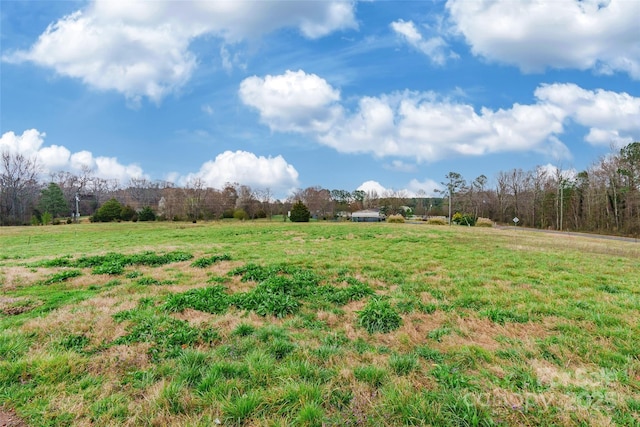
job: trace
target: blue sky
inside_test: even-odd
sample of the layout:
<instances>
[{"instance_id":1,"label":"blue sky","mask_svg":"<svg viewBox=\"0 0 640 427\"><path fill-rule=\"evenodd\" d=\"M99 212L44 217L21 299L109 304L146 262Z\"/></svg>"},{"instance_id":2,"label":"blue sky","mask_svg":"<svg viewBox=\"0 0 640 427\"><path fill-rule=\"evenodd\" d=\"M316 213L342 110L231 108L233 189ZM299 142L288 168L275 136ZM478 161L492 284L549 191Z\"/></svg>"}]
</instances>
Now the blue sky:
<instances>
[{"instance_id":1,"label":"blue sky","mask_svg":"<svg viewBox=\"0 0 640 427\"><path fill-rule=\"evenodd\" d=\"M233 181L285 197L292 189L319 186L330 189L390 191L433 194L449 171L456 171L469 181L484 173L491 183L498 172L518 168L530 171L538 167L582 170L611 150L640 139L640 2L633 0L521 0L376 1L354 2L329 1L67 1L1 0L0 149L37 156L45 174L61 169L76 173L88 166L100 177L119 180L124 187L131 178L171 181L182 186L199 180L218 189Z\"/></svg>"}]
</instances>

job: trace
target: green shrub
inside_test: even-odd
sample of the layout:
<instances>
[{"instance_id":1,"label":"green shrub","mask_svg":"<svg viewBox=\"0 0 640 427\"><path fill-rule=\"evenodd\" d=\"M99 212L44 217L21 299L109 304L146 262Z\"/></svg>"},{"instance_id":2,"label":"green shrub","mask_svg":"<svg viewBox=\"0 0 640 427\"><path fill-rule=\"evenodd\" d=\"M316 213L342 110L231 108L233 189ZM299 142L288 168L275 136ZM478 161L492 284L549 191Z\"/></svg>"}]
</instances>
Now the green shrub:
<instances>
[{"instance_id":1,"label":"green shrub","mask_svg":"<svg viewBox=\"0 0 640 427\"><path fill-rule=\"evenodd\" d=\"M405 222L405 218L401 215L399 214L395 214L387 217L386 221L390 223L403 223Z\"/></svg>"},{"instance_id":2,"label":"green shrub","mask_svg":"<svg viewBox=\"0 0 640 427\"><path fill-rule=\"evenodd\" d=\"M475 225L478 227L493 227L493 222L492 220L488 218L484 218L480 217L481 218L478 218Z\"/></svg>"},{"instance_id":3,"label":"green shrub","mask_svg":"<svg viewBox=\"0 0 640 427\"><path fill-rule=\"evenodd\" d=\"M476 221L476 217L470 214L466 213L463 213L457 212L453 215L452 220L452 222L459 225L468 226L474 226Z\"/></svg>"},{"instance_id":4,"label":"green shrub","mask_svg":"<svg viewBox=\"0 0 640 427\"><path fill-rule=\"evenodd\" d=\"M401 317L388 301L375 298L368 302L366 306L362 310L358 312L358 323L370 333L381 332L386 333L399 328L402 322Z\"/></svg>"},{"instance_id":5,"label":"green shrub","mask_svg":"<svg viewBox=\"0 0 640 427\"><path fill-rule=\"evenodd\" d=\"M233 214L233 218L239 220L247 220L249 219L249 215L244 210L239 208L240 209L236 209Z\"/></svg>"},{"instance_id":6,"label":"green shrub","mask_svg":"<svg viewBox=\"0 0 640 427\"><path fill-rule=\"evenodd\" d=\"M52 222L53 217L52 216L49 212L44 212L42 215L42 224L45 225L51 224Z\"/></svg>"},{"instance_id":7,"label":"green shrub","mask_svg":"<svg viewBox=\"0 0 640 427\"><path fill-rule=\"evenodd\" d=\"M447 222L445 218L439 217L432 217L427 220L427 224L432 225L447 225Z\"/></svg>"}]
</instances>

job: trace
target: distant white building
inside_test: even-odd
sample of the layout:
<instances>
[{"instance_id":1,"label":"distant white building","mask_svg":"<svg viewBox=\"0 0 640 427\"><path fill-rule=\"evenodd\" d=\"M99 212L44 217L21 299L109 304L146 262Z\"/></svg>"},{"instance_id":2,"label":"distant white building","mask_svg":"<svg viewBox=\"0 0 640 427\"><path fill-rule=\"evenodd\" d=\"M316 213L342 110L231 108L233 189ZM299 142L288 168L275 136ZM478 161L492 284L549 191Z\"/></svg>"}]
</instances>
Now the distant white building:
<instances>
[{"instance_id":1,"label":"distant white building","mask_svg":"<svg viewBox=\"0 0 640 427\"><path fill-rule=\"evenodd\" d=\"M352 222L378 222L385 221L386 217L377 209L365 209L367 210L362 210L351 213L351 218Z\"/></svg>"}]
</instances>

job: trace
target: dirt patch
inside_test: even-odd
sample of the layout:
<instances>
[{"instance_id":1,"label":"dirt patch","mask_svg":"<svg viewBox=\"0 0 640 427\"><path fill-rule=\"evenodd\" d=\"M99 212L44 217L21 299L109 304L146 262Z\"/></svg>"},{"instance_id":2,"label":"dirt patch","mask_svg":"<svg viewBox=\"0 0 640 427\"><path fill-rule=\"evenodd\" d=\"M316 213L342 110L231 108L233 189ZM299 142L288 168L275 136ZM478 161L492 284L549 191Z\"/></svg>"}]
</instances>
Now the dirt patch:
<instances>
[{"instance_id":1,"label":"dirt patch","mask_svg":"<svg viewBox=\"0 0 640 427\"><path fill-rule=\"evenodd\" d=\"M9 409L0 406L0 427L26 427L27 425L15 412Z\"/></svg>"},{"instance_id":2,"label":"dirt patch","mask_svg":"<svg viewBox=\"0 0 640 427\"><path fill-rule=\"evenodd\" d=\"M7 315L16 315L24 313L29 311L43 304L41 301L35 301L28 298L20 297L0 297L0 313Z\"/></svg>"}]
</instances>

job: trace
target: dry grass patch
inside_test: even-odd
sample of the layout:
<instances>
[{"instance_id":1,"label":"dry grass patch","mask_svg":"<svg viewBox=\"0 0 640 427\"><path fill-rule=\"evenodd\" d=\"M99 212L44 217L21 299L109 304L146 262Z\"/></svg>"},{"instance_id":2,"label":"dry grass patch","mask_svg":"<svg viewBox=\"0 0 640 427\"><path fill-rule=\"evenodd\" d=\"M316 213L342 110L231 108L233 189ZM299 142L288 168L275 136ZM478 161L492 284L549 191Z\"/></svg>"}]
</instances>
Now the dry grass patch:
<instances>
[{"instance_id":1,"label":"dry grass patch","mask_svg":"<svg viewBox=\"0 0 640 427\"><path fill-rule=\"evenodd\" d=\"M133 343L125 345L117 345L109 347L96 354L91 356L87 364L87 370L90 374L98 376L103 375L113 379L117 379L127 372L134 370L145 370L152 366L148 353L152 343L142 343Z\"/></svg>"},{"instance_id":2,"label":"dry grass patch","mask_svg":"<svg viewBox=\"0 0 640 427\"><path fill-rule=\"evenodd\" d=\"M505 337L511 339L533 342L537 339L549 336L549 330L542 324L530 322L526 323L518 323L506 322L502 325L485 318L469 317L458 317L453 319L454 327L458 332L457 334L452 334L442 337L442 347L448 350L467 345L474 345L493 352L501 348L502 345L495 339L499 337Z\"/></svg>"},{"instance_id":3,"label":"dry grass patch","mask_svg":"<svg viewBox=\"0 0 640 427\"><path fill-rule=\"evenodd\" d=\"M402 316L403 320L402 325L396 330L390 333L380 334L373 334L370 340L376 345L383 345L402 352L411 350L416 346L424 344L427 340L428 333L432 330L437 329L447 322L447 318L446 313L437 311L432 314L414 313Z\"/></svg>"},{"instance_id":4,"label":"dry grass patch","mask_svg":"<svg viewBox=\"0 0 640 427\"><path fill-rule=\"evenodd\" d=\"M2 285L1 283L3 291L12 291L20 287L28 286L42 279L44 275L41 271L30 269L23 267L2 267L2 273L4 278Z\"/></svg>"}]
</instances>

